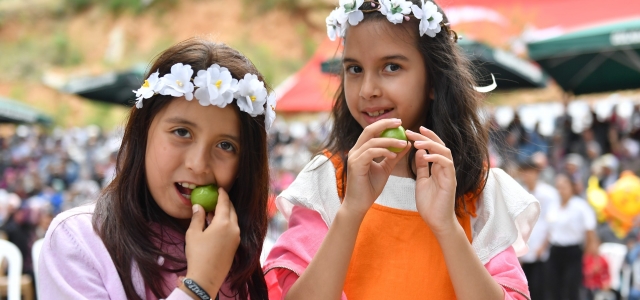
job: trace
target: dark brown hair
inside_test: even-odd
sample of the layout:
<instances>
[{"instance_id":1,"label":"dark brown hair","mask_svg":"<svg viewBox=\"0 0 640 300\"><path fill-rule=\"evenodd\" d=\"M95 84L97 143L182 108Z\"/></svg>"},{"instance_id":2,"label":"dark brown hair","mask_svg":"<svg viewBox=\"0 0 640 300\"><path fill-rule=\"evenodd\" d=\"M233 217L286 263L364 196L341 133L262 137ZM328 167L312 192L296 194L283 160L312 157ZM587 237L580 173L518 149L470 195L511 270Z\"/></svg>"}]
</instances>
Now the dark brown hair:
<instances>
[{"instance_id":1,"label":"dark brown hair","mask_svg":"<svg viewBox=\"0 0 640 300\"><path fill-rule=\"evenodd\" d=\"M421 54L428 77L425 87L427 97L421 101L428 101L424 113L426 121L422 125L434 131L451 151L456 171L457 186L455 195L456 199L456 213L465 212L464 195L470 193L476 197L481 193L488 174L486 166L489 160L488 147L488 132L479 115L482 96L472 88L477 84L469 62L452 38L454 34L444 28L433 38L426 35L419 37L419 20L413 17L408 21L404 21L401 25L413 40L408 45L414 45ZM363 129L351 114L347 105L344 88L344 70L341 71L342 81L336 95L336 100L332 112L334 124L327 143L327 149L335 155L340 155L346 167L346 154L355 144ZM364 13L364 22L385 22L391 24L384 15L377 11ZM410 172L415 176L414 164L415 148L408 155ZM371 2L365 2L360 9L364 11L376 10L371 7ZM438 7L444 18L444 23L448 22L445 13ZM434 99L430 99L430 91L434 91ZM421 6L420 1L412 0L414 4ZM342 180L346 179L345 173Z\"/></svg>"},{"instance_id":2,"label":"dark brown hair","mask_svg":"<svg viewBox=\"0 0 640 300\"><path fill-rule=\"evenodd\" d=\"M162 252L154 241L162 243L184 243L171 240L168 230L184 234L186 230L178 225L178 220L168 215L156 204L147 186L145 170L145 155L149 128L154 117L172 101L185 101L171 96L156 95L145 100L143 109L132 108L126 126L120 150L117 157L117 169L115 177L98 200L93 218L93 226L103 241L118 271L128 299L141 299L135 291L132 279L132 268L135 263L147 287L159 298L165 298L162 272L175 272L186 269L186 261ZM238 109L234 101L233 105L240 120L240 156L236 183L229 192L230 199L236 209L241 238L227 281L240 299L268 299L266 286L259 259L267 229L268 167L266 134L263 114L254 118ZM234 79L242 79L246 73L256 74L264 83L263 77L249 60L237 51L225 45L194 38L180 43L166 50L157 57L148 73L159 71L160 76L170 72L170 67L176 63L190 64L195 74L215 63L228 68ZM157 265L158 255L183 267L177 270ZM160 225L159 233L149 229L150 221Z\"/></svg>"}]
</instances>

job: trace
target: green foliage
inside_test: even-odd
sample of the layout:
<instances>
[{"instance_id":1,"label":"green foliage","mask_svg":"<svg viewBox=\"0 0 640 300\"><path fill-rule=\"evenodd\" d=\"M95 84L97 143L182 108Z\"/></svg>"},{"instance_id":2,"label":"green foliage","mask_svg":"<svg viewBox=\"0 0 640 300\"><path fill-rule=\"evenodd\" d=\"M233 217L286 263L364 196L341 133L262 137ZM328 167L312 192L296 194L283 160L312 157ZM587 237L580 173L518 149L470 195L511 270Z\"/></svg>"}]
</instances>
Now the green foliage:
<instances>
[{"instance_id":1,"label":"green foliage","mask_svg":"<svg viewBox=\"0 0 640 300\"><path fill-rule=\"evenodd\" d=\"M252 5L257 5L261 11L274 9L277 8L282 8L292 10L296 10L300 5L299 0L264 0L260 1L250 0L243 0L247 6Z\"/></svg>"},{"instance_id":2,"label":"green foliage","mask_svg":"<svg viewBox=\"0 0 640 300\"><path fill-rule=\"evenodd\" d=\"M100 2L96 0L65 0L64 2L64 6L68 8L70 10L75 12L82 11L88 8L94 4Z\"/></svg>"},{"instance_id":3,"label":"green foliage","mask_svg":"<svg viewBox=\"0 0 640 300\"><path fill-rule=\"evenodd\" d=\"M52 44L52 52L51 63L61 66L67 66L78 65L83 61L83 57L81 52L72 45L69 38L67 34L59 30L53 37Z\"/></svg>"},{"instance_id":4,"label":"green foliage","mask_svg":"<svg viewBox=\"0 0 640 300\"><path fill-rule=\"evenodd\" d=\"M165 6L171 7L177 3L177 0L64 0L64 5L72 12L77 12L85 10L94 5L101 5L111 12L117 14L124 12L140 13L147 7L152 5Z\"/></svg>"}]
</instances>

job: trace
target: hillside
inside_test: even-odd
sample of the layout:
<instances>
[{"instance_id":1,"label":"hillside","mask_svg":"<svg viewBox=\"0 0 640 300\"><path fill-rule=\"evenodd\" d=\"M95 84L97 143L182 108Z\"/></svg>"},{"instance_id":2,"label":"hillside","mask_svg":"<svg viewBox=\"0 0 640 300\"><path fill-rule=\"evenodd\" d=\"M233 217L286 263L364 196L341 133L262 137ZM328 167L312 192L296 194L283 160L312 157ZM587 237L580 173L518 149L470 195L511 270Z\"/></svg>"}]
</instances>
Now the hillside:
<instances>
[{"instance_id":1,"label":"hillside","mask_svg":"<svg viewBox=\"0 0 640 300\"><path fill-rule=\"evenodd\" d=\"M324 19L331 6L320 1L270 0L257 1L235 0L139 0L138 6L128 7L137 0L107 0L103 1L81 0L0 0L0 69L0 95L22 101L40 108L54 117L56 124L66 127L95 123L107 127L118 125L126 113L126 108L92 102L73 95L64 94L44 84L43 81L61 83L74 76L100 73L113 70L124 70L140 64L146 65L158 53L170 45L193 36L199 36L226 43L240 50L251 59L264 74L269 84L274 87L302 65L325 35ZM114 8L113 3L121 3L122 7Z\"/></svg>"}]
</instances>

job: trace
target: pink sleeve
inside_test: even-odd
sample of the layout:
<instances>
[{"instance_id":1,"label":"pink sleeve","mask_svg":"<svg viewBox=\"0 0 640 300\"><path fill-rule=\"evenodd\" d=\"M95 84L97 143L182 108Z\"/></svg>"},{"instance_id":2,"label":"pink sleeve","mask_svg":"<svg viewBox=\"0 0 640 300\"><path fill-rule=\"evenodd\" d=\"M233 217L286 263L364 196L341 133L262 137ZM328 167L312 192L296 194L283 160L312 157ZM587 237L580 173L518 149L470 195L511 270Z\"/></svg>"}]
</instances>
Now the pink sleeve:
<instances>
[{"instance_id":1,"label":"pink sleeve","mask_svg":"<svg viewBox=\"0 0 640 300\"><path fill-rule=\"evenodd\" d=\"M289 221L289 229L282 234L275 243L264 264L263 269L269 290L269 299L284 299L284 297L291 287L307 267L317 252L328 231L328 228L318 212L302 207L294 206ZM346 296L342 293L342 300L346 300Z\"/></svg>"},{"instance_id":2,"label":"pink sleeve","mask_svg":"<svg viewBox=\"0 0 640 300\"><path fill-rule=\"evenodd\" d=\"M518 260L513 248L509 247L491 259L485 266L495 281L500 284L505 293L505 300L529 300L530 296L528 288L528 282Z\"/></svg>"}]
</instances>

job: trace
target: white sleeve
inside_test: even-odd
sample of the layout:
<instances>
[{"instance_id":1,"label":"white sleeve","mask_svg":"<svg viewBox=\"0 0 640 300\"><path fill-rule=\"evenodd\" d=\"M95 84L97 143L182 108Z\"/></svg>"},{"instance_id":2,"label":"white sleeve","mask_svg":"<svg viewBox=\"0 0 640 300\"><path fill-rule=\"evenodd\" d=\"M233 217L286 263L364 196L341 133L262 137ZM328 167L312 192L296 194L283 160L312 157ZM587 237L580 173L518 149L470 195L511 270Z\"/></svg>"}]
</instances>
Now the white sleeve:
<instances>
[{"instance_id":1,"label":"white sleeve","mask_svg":"<svg viewBox=\"0 0 640 300\"><path fill-rule=\"evenodd\" d=\"M305 167L297 176L290 186L281 193L276 199L276 206L288 222L293 206L296 205L301 206L318 212L329 227L342 204L337 191L335 169L332 162L328 158L323 155L318 155L309 163Z\"/></svg>"}]
</instances>

